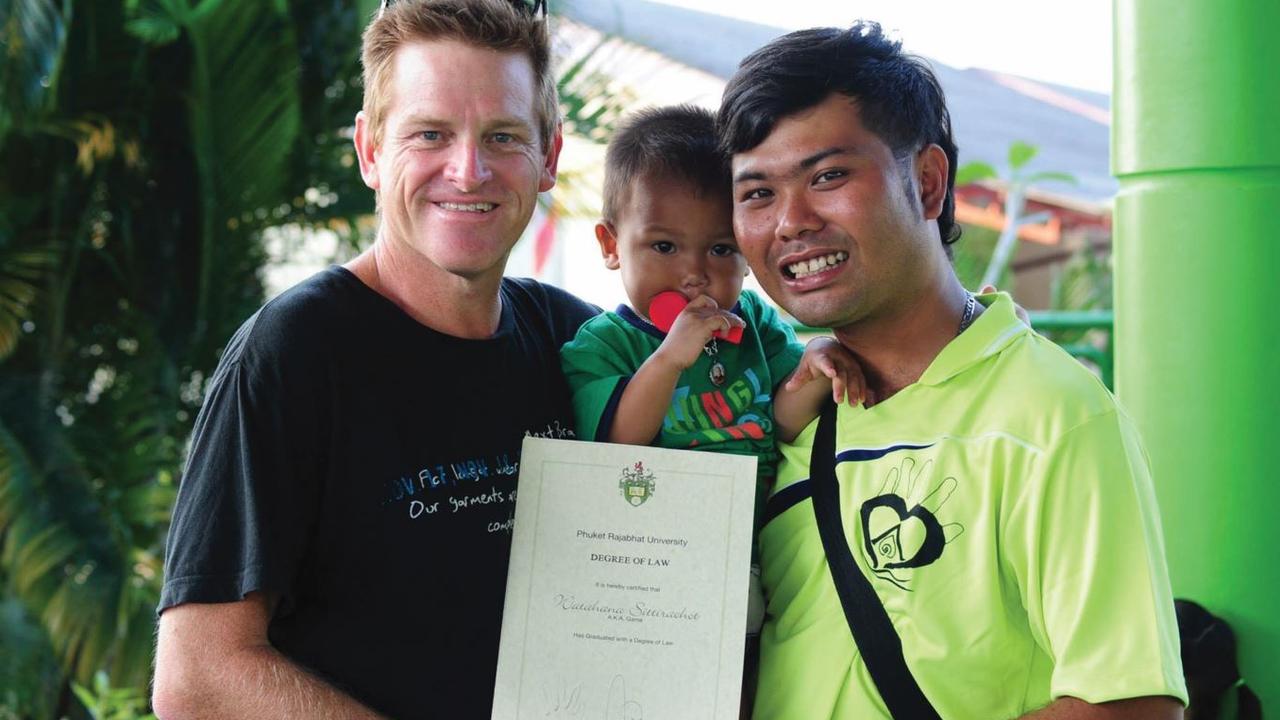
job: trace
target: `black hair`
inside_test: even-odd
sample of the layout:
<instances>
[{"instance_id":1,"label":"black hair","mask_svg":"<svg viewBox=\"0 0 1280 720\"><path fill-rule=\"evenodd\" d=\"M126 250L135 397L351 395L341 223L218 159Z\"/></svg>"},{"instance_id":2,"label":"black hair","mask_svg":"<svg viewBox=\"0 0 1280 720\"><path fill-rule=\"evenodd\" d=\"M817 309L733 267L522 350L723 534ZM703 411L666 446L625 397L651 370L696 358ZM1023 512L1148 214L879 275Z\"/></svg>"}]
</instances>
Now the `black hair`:
<instances>
[{"instance_id":1,"label":"black hair","mask_svg":"<svg viewBox=\"0 0 1280 720\"><path fill-rule=\"evenodd\" d=\"M1234 632L1224 620L1215 616L1202 606L1190 600L1176 599L1174 603L1181 644L1181 657L1189 698L1187 717L1196 720L1219 720L1223 701L1232 688L1237 690L1235 719L1243 720L1261 720L1260 699L1243 683L1237 662L1237 645Z\"/></svg>"},{"instance_id":2,"label":"black hair","mask_svg":"<svg viewBox=\"0 0 1280 720\"><path fill-rule=\"evenodd\" d=\"M730 172L727 155L721 151L717 141L715 115L708 110L690 105L679 105L641 110L630 117L613 134L606 151L603 208L603 218L613 223L629 198L630 187L643 178L664 177L687 181L701 197L722 197L727 204L730 198Z\"/></svg>"},{"instance_id":3,"label":"black hair","mask_svg":"<svg viewBox=\"0 0 1280 720\"><path fill-rule=\"evenodd\" d=\"M887 38L878 23L859 21L846 30L835 28L814 28L790 33L774 40L745 58L725 88L719 113L719 131L722 149L729 155L750 150L764 141L780 119L820 104L834 92L856 100L863 125L883 140L900 163L931 143L943 149L949 163L946 196L937 222L943 245L947 248L959 238L961 230L955 222L954 182L957 165L957 150L942 87L924 60L901 52L901 43Z\"/></svg>"}]
</instances>

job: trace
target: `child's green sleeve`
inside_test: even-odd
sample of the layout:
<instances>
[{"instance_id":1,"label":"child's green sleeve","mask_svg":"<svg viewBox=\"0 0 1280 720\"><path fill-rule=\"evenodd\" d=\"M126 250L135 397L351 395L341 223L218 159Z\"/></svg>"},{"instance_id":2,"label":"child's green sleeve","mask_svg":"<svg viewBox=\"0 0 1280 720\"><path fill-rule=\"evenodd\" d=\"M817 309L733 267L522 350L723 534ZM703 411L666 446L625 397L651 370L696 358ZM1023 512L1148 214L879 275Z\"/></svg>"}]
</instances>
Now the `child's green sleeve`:
<instances>
[{"instance_id":1,"label":"child's green sleeve","mask_svg":"<svg viewBox=\"0 0 1280 720\"><path fill-rule=\"evenodd\" d=\"M629 339L624 331L616 326L607 316L599 316L584 324L573 340L561 348L561 366L571 392L578 440L606 442L611 430L618 403L627 383L643 361L643 356L637 361Z\"/></svg>"}]
</instances>

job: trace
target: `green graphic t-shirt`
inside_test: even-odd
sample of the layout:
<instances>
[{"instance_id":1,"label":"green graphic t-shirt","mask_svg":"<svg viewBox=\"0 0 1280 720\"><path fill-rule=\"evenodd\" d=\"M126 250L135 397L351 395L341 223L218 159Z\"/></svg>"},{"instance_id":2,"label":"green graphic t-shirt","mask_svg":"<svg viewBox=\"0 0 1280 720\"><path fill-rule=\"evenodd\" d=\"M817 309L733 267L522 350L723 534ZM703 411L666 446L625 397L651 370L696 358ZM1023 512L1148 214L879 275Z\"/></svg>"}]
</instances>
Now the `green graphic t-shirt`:
<instances>
[{"instance_id":1,"label":"green graphic t-shirt","mask_svg":"<svg viewBox=\"0 0 1280 720\"><path fill-rule=\"evenodd\" d=\"M760 477L773 477L777 458L772 410L774 388L795 369L804 350L789 326L783 323L773 308L749 291L744 291L734 311L747 323L740 344L716 340L714 357L706 352L680 376L660 432L654 444L672 448L709 450L758 456ZM631 376L662 342L666 335L623 305L615 312L603 313L584 324L573 341L561 348L562 366L573 393L578 438L606 441L615 419L617 404ZM713 382L712 369L717 362L725 369L721 384Z\"/></svg>"},{"instance_id":2,"label":"green graphic t-shirt","mask_svg":"<svg viewBox=\"0 0 1280 720\"><path fill-rule=\"evenodd\" d=\"M928 700L947 720L1015 718L1065 695L1095 702L1151 695L1186 698L1164 548L1147 460L1133 426L1101 383L1075 360L1019 322L1007 294L981 298L990 307L967 331L947 345L918 381L876 407L839 407L836 467L845 536L854 557L885 607L902 643L906 662ZM817 530L807 477L815 422L791 446L783 446L778 480L769 499L760 540L768 614L762 636L762 664L755 713L757 720L889 717L850 635Z\"/></svg>"}]
</instances>

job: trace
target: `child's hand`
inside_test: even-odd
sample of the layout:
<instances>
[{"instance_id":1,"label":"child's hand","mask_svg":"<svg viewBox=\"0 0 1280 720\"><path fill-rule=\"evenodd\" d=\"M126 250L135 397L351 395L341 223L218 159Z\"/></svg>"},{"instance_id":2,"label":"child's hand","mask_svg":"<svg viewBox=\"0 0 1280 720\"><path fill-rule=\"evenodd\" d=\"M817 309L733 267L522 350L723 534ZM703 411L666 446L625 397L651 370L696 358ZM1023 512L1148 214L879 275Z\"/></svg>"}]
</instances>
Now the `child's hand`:
<instances>
[{"instance_id":1,"label":"child's hand","mask_svg":"<svg viewBox=\"0 0 1280 720\"><path fill-rule=\"evenodd\" d=\"M696 361L715 331L746 326L742 319L727 310L720 309L714 299L707 295L701 295L688 303L676 318L667 336L655 354L681 371L691 367Z\"/></svg>"},{"instance_id":2,"label":"child's hand","mask_svg":"<svg viewBox=\"0 0 1280 720\"><path fill-rule=\"evenodd\" d=\"M866 397L866 381L860 367L851 353L832 337L818 337L808 343L798 366L784 386L785 390L794 392L812 381L830 380L833 400L838 404L846 399L851 406L859 405Z\"/></svg>"}]
</instances>

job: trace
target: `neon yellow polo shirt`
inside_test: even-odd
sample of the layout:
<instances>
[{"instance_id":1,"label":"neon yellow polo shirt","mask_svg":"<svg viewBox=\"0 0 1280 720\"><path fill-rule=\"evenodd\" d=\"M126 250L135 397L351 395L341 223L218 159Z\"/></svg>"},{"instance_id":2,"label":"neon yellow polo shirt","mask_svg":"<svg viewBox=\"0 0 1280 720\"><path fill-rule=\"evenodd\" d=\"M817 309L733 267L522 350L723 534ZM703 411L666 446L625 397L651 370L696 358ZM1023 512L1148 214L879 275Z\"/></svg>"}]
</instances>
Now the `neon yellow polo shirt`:
<instances>
[{"instance_id":1,"label":"neon yellow polo shirt","mask_svg":"<svg viewBox=\"0 0 1280 720\"><path fill-rule=\"evenodd\" d=\"M1018 321L1007 294L980 297L987 309L969 329L946 346L917 382L870 409L840 406L836 443L842 522L852 554L888 611L913 676L943 719L1013 719L1065 695L1095 702L1151 695L1186 697L1164 550L1148 463L1135 430L1104 386L1077 361ZM854 645L826 561L814 516L807 470L816 422L783 451L778 481L770 498L760 539L768 615L764 629L755 720L890 717Z\"/></svg>"}]
</instances>

